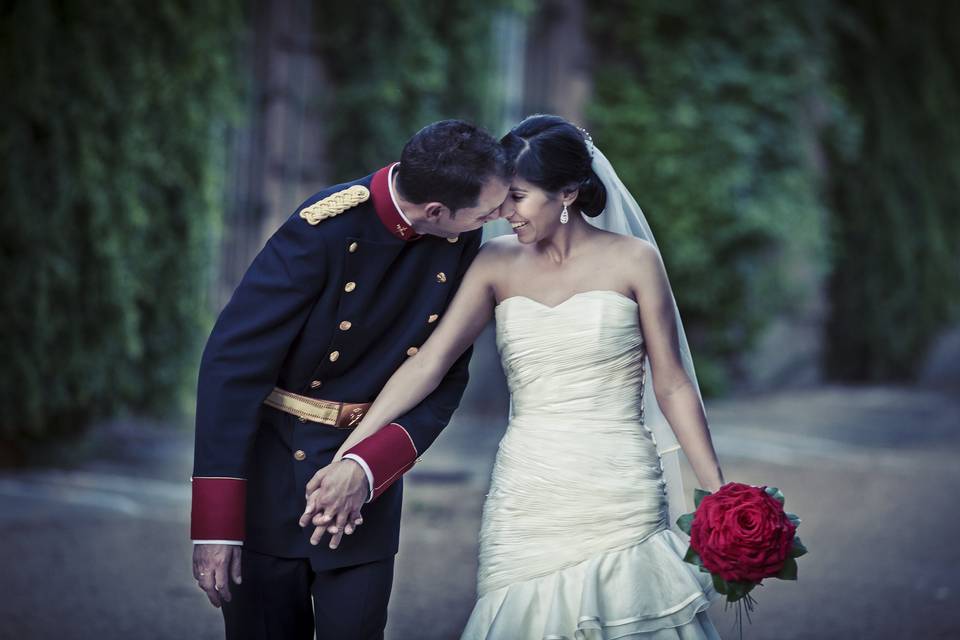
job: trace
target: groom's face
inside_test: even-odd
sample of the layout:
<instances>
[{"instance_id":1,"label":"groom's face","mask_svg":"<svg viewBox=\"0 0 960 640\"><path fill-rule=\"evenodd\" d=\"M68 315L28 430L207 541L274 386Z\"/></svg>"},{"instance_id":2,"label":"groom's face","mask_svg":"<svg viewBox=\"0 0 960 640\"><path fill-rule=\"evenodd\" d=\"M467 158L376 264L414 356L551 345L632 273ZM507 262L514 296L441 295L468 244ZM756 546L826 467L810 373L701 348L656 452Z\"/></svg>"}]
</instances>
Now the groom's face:
<instances>
[{"instance_id":1,"label":"groom's face","mask_svg":"<svg viewBox=\"0 0 960 640\"><path fill-rule=\"evenodd\" d=\"M454 238L463 233L480 228L485 223L500 218L502 214L501 207L508 194L510 183L498 177L489 177L482 187L475 206L460 208L452 213L447 207L439 205L432 211L428 209L423 228L416 231L448 238Z\"/></svg>"}]
</instances>

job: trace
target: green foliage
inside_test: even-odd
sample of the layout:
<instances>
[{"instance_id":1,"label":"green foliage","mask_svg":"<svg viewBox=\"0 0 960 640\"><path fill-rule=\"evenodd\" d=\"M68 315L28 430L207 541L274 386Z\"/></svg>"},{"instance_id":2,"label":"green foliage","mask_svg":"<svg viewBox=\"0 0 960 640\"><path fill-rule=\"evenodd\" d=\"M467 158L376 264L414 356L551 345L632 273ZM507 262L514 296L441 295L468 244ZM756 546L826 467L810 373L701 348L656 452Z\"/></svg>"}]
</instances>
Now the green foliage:
<instances>
[{"instance_id":1,"label":"green foliage","mask_svg":"<svg viewBox=\"0 0 960 640\"><path fill-rule=\"evenodd\" d=\"M712 492L707 491L699 488L696 488L694 492L694 499L695 507L699 507L703 499L707 496L712 495Z\"/></svg>"},{"instance_id":2,"label":"green foliage","mask_svg":"<svg viewBox=\"0 0 960 640\"><path fill-rule=\"evenodd\" d=\"M236 1L195 3L179 0L133 3L118 0L84 3L38 1L7 4L0 20L0 62L5 92L0 152L6 160L0 178L3 208L0 232L0 267L3 271L0 385L0 438L7 440L77 432L92 419L122 409L167 412L190 380L207 317L204 304L207 270L220 213L223 121L234 103L232 59L241 12Z\"/></svg>"},{"instance_id":3,"label":"green foliage","mask_svg":"<svg viewBox=\"0 0 960 640\"><path fill-rule=\"evenodd\" d=\"M335 89L324 106L328 117L326 124L336 180L352 179L397 158L404 142L419 128L438 119L461 118L489 127L500 124L496 121L501 93L493 52L495 19L501 12L523 10L528 3L524 0L498 0L482 3L465 0L434 2L427 0L388 0L369 11L359 10L356 4L327 1L317 10L319 39L330 83Z\"/></svg>"},{"instance_id":4,"label":"green foliage","mask_svg":"<svg viewBox=\"0 0 960 640\"><path fill-rule=\"evenodd\" d=\"M844 11L843 20L834 21L833 75L837 89L857 117L856 127L835 126L828 137L832 173L828 198L833 211L832 232L836 266L830 281L831 315L828 326L828 371L837 378L864 380L904 378L913 374L934 336L960 315L960 224L957 189L960 179L960 45L955 29L960 22L960 4L947 0L908 4L892 0L845 0L835 3Z\"/></svg>"},{"instance_id":5,"label":"green foliage","mask_svg":"<svg viewBox=\"0 0 960 640\"><path fill-rule=\"evenodd\" d=\"M784 580L797 580L798 576L798 566L794 557L790 556L789 555L780 571L776 576L778 578Z\"/></svg>"},{"instance_id":6,"label":"green foliage","mask_svg":"<svg viewBox=\"0 0 960 640\"><path fill-rule=\"evenodd\" d=\"M800 122L807 97L819 83L817 46L800 8L792 4L722 0L706 3L689 0L651 0L645 3L598 1L589 3L590 29L595 45L595 97L588 113L593 138L609 157L642 206L657 236L697 361L698 376L706 393L722 391L737 363L760 329L799 292L779 266L787 253L799 250L811 257L821 252L821 211Z\"/></svg>"},{"instance_id":7,"label":"green foliage","mask_svg":"<svg viewBox=\"0 0 960 640\"><path fill-rule=\"evenodd\" d=\"M808 551L806 547L802 542L799 536L795 535L793 539L790 551L790 557L795 558L805 555ZM793 521L793 518L790 519Z\"/></svg>"},{"instance_id":8,"label":"green foliage","mask_svg":"<svg viewBox=\"0 0 960 640\"><path fill-rule=\"evenodd\" d=\"M680 529L684 532L690 535L693 521L694 519L694 513L688 513L681 516L677 519L677 524Z\"/></svg>"}]
</instances>

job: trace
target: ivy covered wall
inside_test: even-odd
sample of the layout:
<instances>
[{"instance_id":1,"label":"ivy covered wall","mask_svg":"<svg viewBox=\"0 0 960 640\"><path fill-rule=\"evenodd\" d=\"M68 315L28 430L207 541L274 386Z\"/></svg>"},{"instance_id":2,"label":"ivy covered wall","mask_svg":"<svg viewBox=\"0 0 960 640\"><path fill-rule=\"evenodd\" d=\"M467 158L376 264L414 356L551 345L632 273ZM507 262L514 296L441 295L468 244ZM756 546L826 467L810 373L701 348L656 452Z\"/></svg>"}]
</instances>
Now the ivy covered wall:
<instances>
[{"instance_id":1,"label":"ivy covered wall","mask_svg":"<svg viewBox=\"0 0 960 640\"><path fill-rule=\"evenodd\" d=\"M0 293L3 315L0 319L0 440L29 439L78 431L91 420L123 409L167 413L184 397L208 320L204 293L222 199L222 128L234 105L233 48L242 16L238 1L194 2L168 0L140 3L112 0L90 3L39 1L6 3L0 17L0 73L3 79L0 191L3 195L0 235L0 267L5 281Z\"/></svg>"}]
</instances>

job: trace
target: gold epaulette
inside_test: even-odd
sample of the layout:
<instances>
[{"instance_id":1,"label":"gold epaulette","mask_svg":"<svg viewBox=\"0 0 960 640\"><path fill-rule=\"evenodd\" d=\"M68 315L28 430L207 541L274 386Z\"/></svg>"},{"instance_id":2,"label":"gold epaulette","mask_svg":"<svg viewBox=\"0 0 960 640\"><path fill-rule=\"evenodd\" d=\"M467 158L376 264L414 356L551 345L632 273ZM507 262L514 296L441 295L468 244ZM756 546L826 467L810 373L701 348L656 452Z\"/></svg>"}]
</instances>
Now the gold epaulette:
<instances>
[{"instance_id":1,"label":"gold epaulette","mask_svg":"<svg viewBox=\"0 0 960 640\"><path fill-rule=\"evenodd\" d=\"M316 225L323 220L337 215L357 205L366 201L370 198L370 190L361 185L355 185L349 188L326 197L302 209L298 215L312 225Z\"/></svg>"}]
</instances>

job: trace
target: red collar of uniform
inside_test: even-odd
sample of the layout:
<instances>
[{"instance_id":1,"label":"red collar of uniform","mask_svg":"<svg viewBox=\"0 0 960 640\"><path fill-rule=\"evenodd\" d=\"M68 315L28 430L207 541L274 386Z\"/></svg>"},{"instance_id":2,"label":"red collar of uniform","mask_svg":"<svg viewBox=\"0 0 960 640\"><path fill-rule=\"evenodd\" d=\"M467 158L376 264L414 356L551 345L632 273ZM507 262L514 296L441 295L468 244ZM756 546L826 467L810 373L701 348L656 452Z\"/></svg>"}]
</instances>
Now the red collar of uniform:
<instances>
[{"instance_id":1,"label":"red collar of uniform","mask_svg":"<svg viewBox=\"0 0 960 640\"><path fill-rule=\"evenodd\" d=\"M394 202L390 192L389 177L391 168L400 163L394 163L381 169L375 173L371 183L371 192L375 210L380 220L389 232L396 237L406 241L414 240L420 237L404 220Z\"/></svg>"}]
</instances>

